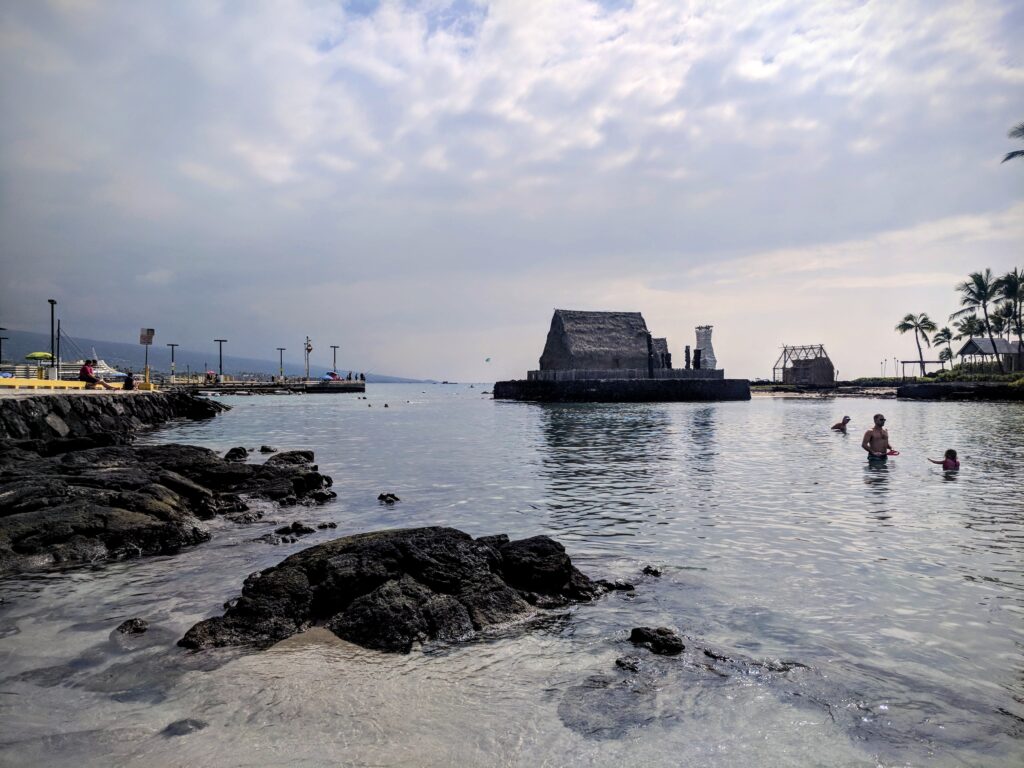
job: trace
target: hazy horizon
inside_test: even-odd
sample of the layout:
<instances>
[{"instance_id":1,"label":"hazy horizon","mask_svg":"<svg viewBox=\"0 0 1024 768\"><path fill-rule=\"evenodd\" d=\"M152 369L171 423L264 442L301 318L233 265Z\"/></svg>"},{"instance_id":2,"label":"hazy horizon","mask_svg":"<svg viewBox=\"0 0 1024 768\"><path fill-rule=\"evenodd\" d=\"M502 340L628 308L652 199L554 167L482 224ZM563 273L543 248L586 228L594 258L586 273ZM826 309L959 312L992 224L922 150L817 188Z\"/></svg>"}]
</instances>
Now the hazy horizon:
<instances>
[{"instance_id":1,"label":"hazy horizon","mask_svg":"<svg viewBox=\"0 0 1024 768\"><path fill-rule=\"evenodd\" d=\"M1024 162L999 163L1006 151L1024 148L1005 134L1024 119L1024 63L1014 46L1024 30L1024 8L1019 3L835 2L472 2L153 3L25 0L0 7L0 326L48 334L50 297L72 335L131 343L143 326L157 329L156 342L215 352L214 338L227 338L232 355L273 360L279 345L301 357L302 338L312 336L318 365L329 363L333 343L350 363L407 377L475 381L521 377L538 362L554 308L641 311L654 335L667 337L678 362L697 324L713 324L716 355L730 377L768 377L782 344L825 344L843 379L879 374L881 360L917 358L915 341L892 330L906 312L927 312L941 327L959 304L953 287L973 270L1024 267Z\"/></svg>"}]
</instances>

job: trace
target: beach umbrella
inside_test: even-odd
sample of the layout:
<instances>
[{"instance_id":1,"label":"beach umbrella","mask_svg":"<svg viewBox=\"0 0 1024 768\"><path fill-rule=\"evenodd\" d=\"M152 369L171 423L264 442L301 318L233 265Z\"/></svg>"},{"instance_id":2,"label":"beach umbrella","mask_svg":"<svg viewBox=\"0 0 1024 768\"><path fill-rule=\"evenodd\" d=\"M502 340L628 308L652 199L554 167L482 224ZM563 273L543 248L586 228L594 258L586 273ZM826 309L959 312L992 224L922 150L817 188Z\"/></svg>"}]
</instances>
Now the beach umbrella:
<instances>
[{"instance_id":1,"label":"beach umbrella","mask_svg":"<svg viewBox=\"0 0 1024 768\"><path fill-rule=\"evenodd\" d=\"M25 356L25 360L31 360L35 361L40 360L52 360L53 356L48 352L33 352Z\"/></svg>"}]
</instances>

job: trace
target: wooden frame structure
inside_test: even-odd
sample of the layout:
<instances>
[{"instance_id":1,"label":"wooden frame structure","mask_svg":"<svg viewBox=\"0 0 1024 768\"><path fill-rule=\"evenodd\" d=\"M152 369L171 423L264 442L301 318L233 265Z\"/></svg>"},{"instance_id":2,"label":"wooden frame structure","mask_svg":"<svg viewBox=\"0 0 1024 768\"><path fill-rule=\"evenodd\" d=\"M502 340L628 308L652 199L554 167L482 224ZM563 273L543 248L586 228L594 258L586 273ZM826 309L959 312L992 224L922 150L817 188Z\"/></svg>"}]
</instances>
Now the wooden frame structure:
<instances>
[{"instance_id":1,"label":"wooden frame structure","mask_svg":"<svg viewBox=\"0 0 1024 768\"><path fill-rule=\"evenodd\" d=\"M773 382L809 386L835 386L835 369L823 345L812 345L794 346L784 345L782 351L773 368Z\"/></svg>"}]
</instances>

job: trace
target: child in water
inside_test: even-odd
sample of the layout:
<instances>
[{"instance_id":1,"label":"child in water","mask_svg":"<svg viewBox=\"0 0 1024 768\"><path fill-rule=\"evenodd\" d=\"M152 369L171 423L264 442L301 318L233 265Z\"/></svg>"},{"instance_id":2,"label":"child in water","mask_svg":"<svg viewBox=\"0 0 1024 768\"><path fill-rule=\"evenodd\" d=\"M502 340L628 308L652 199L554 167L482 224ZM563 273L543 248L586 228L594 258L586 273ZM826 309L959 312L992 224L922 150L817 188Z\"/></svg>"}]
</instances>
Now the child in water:
<instances>
[{"instance_id":1,"label":"child in water","mask_svg":"<svg viewBox=\"0 0 1024 768\"><path fill-rule=\"evenodd\" d=\"M927 459L934 464L941 464L944 471L956 471L960 469L960 464L957 458L957 452L953 449L949 449L945 451L944 460L939 460Z\"/></svg>"}]
</instances>

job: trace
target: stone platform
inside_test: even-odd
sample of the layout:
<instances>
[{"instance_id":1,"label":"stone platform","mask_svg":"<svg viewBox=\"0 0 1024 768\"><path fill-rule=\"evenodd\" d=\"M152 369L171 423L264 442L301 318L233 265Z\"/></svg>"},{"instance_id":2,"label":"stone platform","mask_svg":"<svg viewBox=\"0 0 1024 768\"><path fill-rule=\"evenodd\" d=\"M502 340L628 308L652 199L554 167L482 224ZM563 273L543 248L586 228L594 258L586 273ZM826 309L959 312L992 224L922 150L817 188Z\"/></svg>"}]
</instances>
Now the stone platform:
<instances>
[{"instance_id":1,"label":"stone platform","mask_svg":"<svg viewBox=\"0 0 1024 768\"><path fill-rule=\"evenodd\" d=\"M736 401L751 400L749 382L744 379L588 379L590 380L558 381L514 380L497 382L493 389L495 399L543 402L662 402L685 401Z\"/></svg>"}]
</instances>

